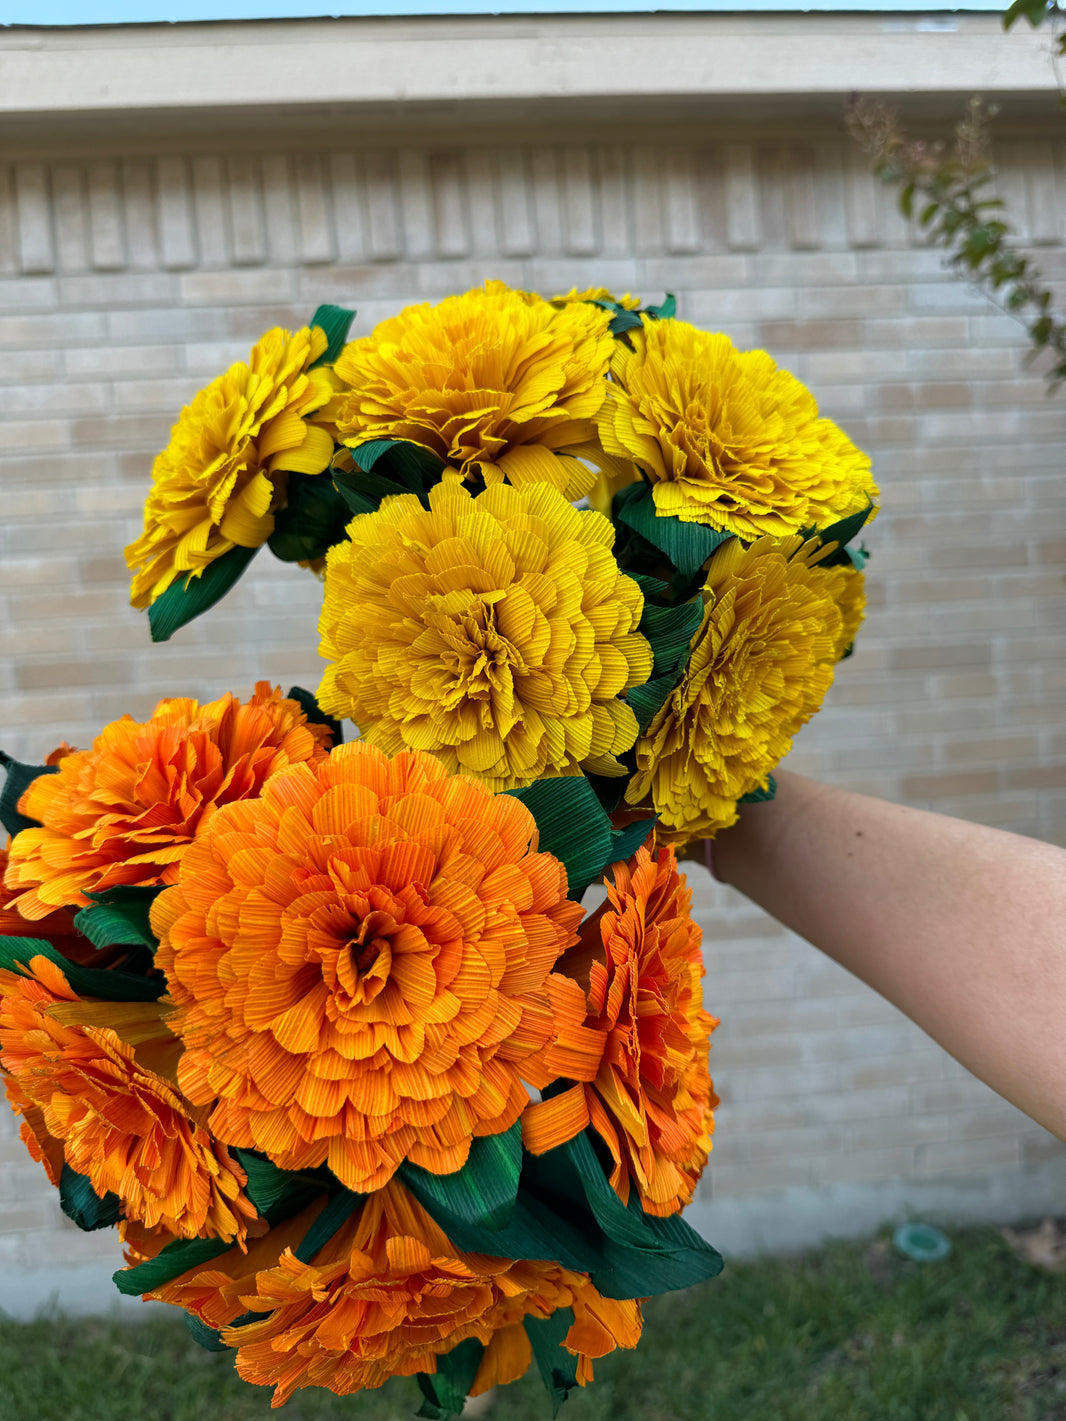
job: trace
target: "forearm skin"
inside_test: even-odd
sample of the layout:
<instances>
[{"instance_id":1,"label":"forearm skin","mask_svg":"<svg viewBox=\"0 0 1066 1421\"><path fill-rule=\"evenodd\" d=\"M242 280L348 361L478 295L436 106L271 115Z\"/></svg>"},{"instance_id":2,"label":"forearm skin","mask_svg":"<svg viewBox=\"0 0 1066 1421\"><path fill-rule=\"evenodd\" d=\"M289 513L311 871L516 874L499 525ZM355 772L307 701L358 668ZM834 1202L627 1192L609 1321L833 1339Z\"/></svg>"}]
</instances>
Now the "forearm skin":
<instances>
[{"instance_id":1,"label":"forearm skin","mask_svg":"<svg viewBox=\"0 0 1066 1421\"><path fill-rule=\"evenodd\" d=\"M1055 1134L1066 1140L1066 851L1024 837L842 791L781 770L774 801L744 806L738 823L714 840L716 874L898 1006L968 1069Z\"/></svg>"}]
</instances>

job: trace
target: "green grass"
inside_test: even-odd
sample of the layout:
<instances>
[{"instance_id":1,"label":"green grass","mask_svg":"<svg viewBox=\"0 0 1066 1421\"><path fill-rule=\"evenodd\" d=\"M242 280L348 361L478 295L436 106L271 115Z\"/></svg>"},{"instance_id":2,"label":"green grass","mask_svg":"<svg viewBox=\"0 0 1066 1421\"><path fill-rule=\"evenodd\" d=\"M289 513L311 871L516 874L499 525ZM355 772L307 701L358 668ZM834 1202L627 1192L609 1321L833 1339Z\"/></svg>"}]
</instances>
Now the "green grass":
<instances>
[{"instance_id":1,"label":"green grass","mask_svg":"<svg viewBox=\"0 0 1066 1421\"><path fill-rule=\"evenodd\" d=\"M596 1364L597 1383L568 1400L560 1421L935 1421L1049 1421L1066 1417L1066 1276L1051 1276L1022 1263L990 1229L954 1233L954 1253L945 1262L914 1265L897 1256L886 1237L859 1245L836 1245L800 1259L729 1265L721 1280L649 1303L644 1340L635 1353L621 1353ZM413 1381L399 1381L376 1393L341 1399L319 1390L303 1391L280 1413L269 1412L269 1392L240 1383L228 1354L210 1354L195 1348L178 1317L152 1307L145 1321L51 1318L0 1327L0 1418L4 1421L249 1421L275 1414L287 1421L403 1421L418 1407ZM532 1376L496 1395L490 1421L550 1421L550 1408L539 1382Z\"/></svg>"}]
</instances>

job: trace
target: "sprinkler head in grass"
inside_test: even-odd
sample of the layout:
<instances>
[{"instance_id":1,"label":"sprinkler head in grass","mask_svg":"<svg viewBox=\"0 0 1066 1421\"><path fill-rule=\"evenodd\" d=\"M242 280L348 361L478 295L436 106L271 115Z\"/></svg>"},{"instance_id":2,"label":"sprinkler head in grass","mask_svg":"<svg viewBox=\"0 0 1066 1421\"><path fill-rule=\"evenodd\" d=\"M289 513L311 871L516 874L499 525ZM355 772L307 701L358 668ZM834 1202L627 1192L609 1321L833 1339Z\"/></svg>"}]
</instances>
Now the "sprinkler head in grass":
<instances>
[{"instance_id":1,"label":"sprinkler head in grass","mask_svg":"<svg viewBox=\"0 0 1066 1421\"><path fill-rule=\"evenodd\" d=\"M950 1240L941 1230L926 1224L915 1223L902 1225L896 1231L892 1239L896 1249L906 1257L916 1262L930 1262L942 1260L950 1255L952 1247Z\"/></svg>"}]
</instances>

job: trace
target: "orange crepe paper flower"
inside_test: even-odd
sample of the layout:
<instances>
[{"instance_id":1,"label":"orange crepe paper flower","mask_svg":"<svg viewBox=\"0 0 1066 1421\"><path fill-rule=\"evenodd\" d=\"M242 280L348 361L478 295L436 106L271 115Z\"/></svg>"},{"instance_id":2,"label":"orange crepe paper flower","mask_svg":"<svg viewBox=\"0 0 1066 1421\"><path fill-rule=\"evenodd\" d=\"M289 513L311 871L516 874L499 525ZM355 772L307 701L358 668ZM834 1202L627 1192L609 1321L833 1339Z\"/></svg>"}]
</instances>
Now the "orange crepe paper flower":
<instances>
[{"instance_id":1,"label":"orange crepe paper flower","mask_svg":"<svg viewBox=\"0 0 1066 1421\"><path fill-rule=\"evenodd\" d=\"M178 1236L243 1240L256 1211L242 1192L247 1177L221 1144L212 1138L181 1097L171 1080L180 1047L164 1022L166 1002L108 1002L77 997L60 968L41 955L30 960L31 977L0 969L0 1065L10 1076L9 1097L14 1108L25 1116L31 1153L43 1160L54 1183L60 1167L52 1143L60 1140L69 1167L89 1178L97 1194L117 1193L126 1214L151 1229L161 1224Z\"/></svg>"},{"instance_id":2,"label":"orange crepe paper flower","mask_svg":"<svg viewBox=\"0 0 1066 1421\"><path fill-rule=\"evenodd\" d=\"M249 1245L247 1256L235 1250L166 1284L147 1296L187 1307L210 1326L221 1327L223 1340L237 1349L236 1369L247 1382L276 1387L272 1406L282 1406L299 1387L323 1386L340 1395L380 1386L392 1377L436 1372L438 1356L475 1337L487 1347L471 1393L518 1379L533 1360L522 1322L524 1316L546 1317L562 1306L576 1314L564 1345L580 1357L579 1381L591 1379L591 1360L619 1347L635 1347L641 1332L640 1303L603 1298L584 1275L544 1261L519 1261L461 1253L396 1179L374 1194L309 1262L301 1262L293 1252L321 1208L321 1202ZM227 1328L249 1310L261 1317Z\"/></svg>"},{"instance_id":3,"label":"orange crepe paper flower","mask_svg":"<svg viewBox=\"0 0 1066 1421\"><path fill-rule=\"evenodd\" d=\"M331 738L326 726L308 724L299 703L284 698L266 682L258 682L253 698L246 704L229 694L205 706L187 698L160 700L151 718L142 725L125 716L106 727L89 751L68 752L59 761L58 772L35 779L19 800L20 811L43 827L25 829L12 840L4 885L18 894L6 904L30 921L45 918L57 907L88 904L85 893L124 884L149 885L176 882L179 863L190 842L223 804L257 795L271 775L292 764L325 758Z\"/></svg>"},{"instance_id":4,"label":"orange crepe paper flower","mask_svg":"<svg viewBox=\"0 0 1066 1421\"><path fill-rule=\"evenodd\" d=\"M529 1097L523 1081L545 1086L558 1072L595 1074L600 1042L582 1029L583 1002L577 985L552 973L556 960L573 943L582 908L567 899L566 873L554 856L536 852L536 824L524 805L447 771L432 755L409 751L390 759L364 741L338 747L323 764L297 766L271 779L260 798L224 808L182 861L179 884L156 899L151 917L175 1007L170 1023L186 1045L177 1073L183 1092L196 1104L216 1104L209 1123L215 1135L233 1145L257 1148L284 1169L327 1165L346 1187L363 1192L382 1187L405 1158L436 1173L452 1173L465 1163L473 1136L501 1133L517 1120Z\"/></svg>"},{"instance_id":5,"label":"orange crepe paper flower","mask_svg":"<svg viewBox=\"0 0 1066 1421\"><path fill-rule=\"evenodd\" d=\"M581 945L568 954L560 966L588 989L588 1027L606 1036L603 1060L595 1080L528 1107L523 1119L523 1141L532 1153L542 1153L573 1137L590 1124L604 1141L614 1162L610 1182L625 1203L634 1185L646 1213L662 1217L674 1214L689 1203L711 1146L714 1107L718 1104L708 1071L709 1036L718 1022L701 1007L701 932L690 915L691 895L670 846L653 853L643 846L629 864L615 864L607 881L608 903L583 929Z\"/></svg>"},{"instance_id":6,"label":"orange crepe paper flower","mask_svg":"<svg viewBox=\"0 0 1066 1421\"><path fill-rule=\"evenodd\" d=\"M74 927L73 914L62 908L53 911L43 918L35 920L26 919L16 908L5 907L0 898L0 937L26 937L46 940L71 960L99 965L98 949ZM9 860L10 840L7 847L0 849L0 884L3 883Z\"/></svg>"}]
</instances>

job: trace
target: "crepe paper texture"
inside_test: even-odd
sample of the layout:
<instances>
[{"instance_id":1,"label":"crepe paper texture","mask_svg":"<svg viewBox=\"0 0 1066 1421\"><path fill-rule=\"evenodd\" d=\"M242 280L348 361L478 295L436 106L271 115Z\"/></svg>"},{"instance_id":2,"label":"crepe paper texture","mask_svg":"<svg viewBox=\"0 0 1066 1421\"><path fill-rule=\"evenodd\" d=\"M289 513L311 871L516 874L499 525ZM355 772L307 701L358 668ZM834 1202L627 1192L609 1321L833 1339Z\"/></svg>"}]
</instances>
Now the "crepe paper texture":
<instances>
[{"instance_id":1,"label":"crepe paper texture","mask_svg":"<svg viewBox=\"0 0 1066 1421\"><path fill-rule=\"evenodd\" d=\"M79 1229L117 1228L126 1253L116 1288L183 1308L192 1337L283 1403L307 1385L347 1394L408 1375L419 1416L444 1420L475 1396L537 1368L552 1417L604 1354L638 1345L643 1299L717 1276L723 1260L683 1219L711 1150L715 1105L700 934L678 852L734 823L739 805L773 799L773 769L823 698L862 621L865 550L854 542L877 512L869 462L773 357L680 321L672 295L654 306L598 288L545 298L494 282L436 304L411 307L350 341L351 310L322 305L300 331L271 330L186 406L146 480L144 533L126 550L133 606L147 611L151 638L164 642L228 593L263 546L323 581L318 691L258 684L249 696L163 698L147 721L116 720L85 750L59 745L38 765L1 758L0 821L11 837L0 855L0 1072L24 1141Z\"/></svg>"}]
</instances>

